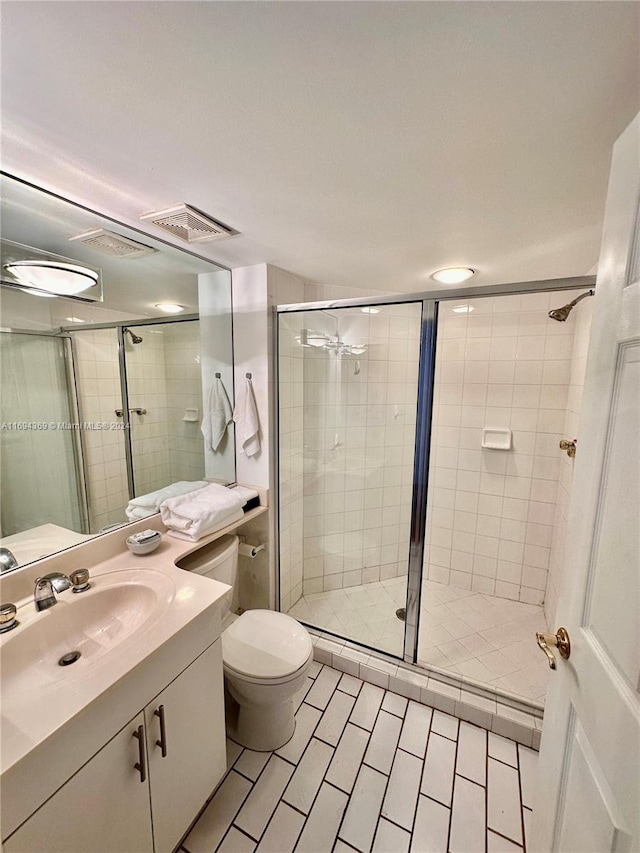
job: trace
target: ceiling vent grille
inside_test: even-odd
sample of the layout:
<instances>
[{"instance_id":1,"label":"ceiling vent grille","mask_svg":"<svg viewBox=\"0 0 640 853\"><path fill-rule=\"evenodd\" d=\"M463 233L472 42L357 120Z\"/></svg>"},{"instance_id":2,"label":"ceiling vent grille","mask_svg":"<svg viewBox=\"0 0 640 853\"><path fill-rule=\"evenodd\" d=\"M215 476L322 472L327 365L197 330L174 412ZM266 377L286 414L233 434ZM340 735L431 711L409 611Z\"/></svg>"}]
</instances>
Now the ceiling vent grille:
<instances>
[{"instance_id":1,"label":"ceiling vent grille","mask_svg":"<svg viewBox=\"0 0 640 853\"><path fill-rule=\"evenodd\" d=\"M112 232L102 229L95 229L69 238L70 241L77 241L112 257L131 259L154 253L156 249L137 242Z\"/></svg>"},{"instance_id":2,"label":"ceiling vent grille","mask_svg":"<svg viewBox=\"0 0 640 853\"><path fill-rule=\"evenodd\" d=\"M224 237L232 236L237 233L196 209L186 204L182 204L160 211L155 211L142 215L140 219L153 224L161 228L188 243L194 243L214 240Z\"/></svg>"}]
</instances>

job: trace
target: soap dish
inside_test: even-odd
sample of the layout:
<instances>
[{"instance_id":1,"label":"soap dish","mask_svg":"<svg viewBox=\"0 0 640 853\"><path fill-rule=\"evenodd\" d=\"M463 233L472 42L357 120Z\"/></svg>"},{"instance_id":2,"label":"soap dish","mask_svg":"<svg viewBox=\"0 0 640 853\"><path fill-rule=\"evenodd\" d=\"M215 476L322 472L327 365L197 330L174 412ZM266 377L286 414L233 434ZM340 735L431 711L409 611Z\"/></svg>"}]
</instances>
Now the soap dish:
<instances>
[{"instance_id":1,"label":"soap dish","mask_svg":"<svg viewBox=\"0 0 640 853\"><path fill-rule=\"evenodd\" d=\"M131 536L126 539L126 545L131 552L136 555L145 555L155 551L162 541L162 532L155 530L145 530Z\"/></svg>"}]
</instances>

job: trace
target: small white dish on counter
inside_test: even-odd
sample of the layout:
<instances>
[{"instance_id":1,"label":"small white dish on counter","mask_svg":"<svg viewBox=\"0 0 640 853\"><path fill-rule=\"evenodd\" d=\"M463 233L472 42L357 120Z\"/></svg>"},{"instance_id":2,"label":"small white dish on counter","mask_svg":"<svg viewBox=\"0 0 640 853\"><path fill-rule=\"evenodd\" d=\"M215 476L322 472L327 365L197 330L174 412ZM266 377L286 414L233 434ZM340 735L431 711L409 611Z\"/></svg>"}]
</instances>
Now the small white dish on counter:
<instances>
[{"instance_id":1,"label":"small white dish on counter","mask_svg":"<svg viewBox=\"0 0 640 853\"><path fill-rule=\"evenodd\" d=\"M160 531L150 529L142 531L130 536L126 540L126 544L131 553L138 555L145 555L151 553L157 549L161 542L163 537Z\"/></svg>"}]
</instances>

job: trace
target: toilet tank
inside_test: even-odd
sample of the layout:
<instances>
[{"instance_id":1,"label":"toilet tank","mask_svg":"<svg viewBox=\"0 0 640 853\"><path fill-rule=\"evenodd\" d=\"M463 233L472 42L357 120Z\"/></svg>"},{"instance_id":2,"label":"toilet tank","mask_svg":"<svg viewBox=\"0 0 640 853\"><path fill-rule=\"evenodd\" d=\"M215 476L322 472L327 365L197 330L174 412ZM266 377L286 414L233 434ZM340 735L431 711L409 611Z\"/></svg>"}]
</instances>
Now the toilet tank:
<instances>
[{"instance_id":1,"label":"toilet tank","mask_svg":"<svg viewBox=\"0 0 640 853\"><path fill-rule=\"evenodd\" d=\"M235 613L238 607L237 578L238 554L239 538L234 535L226 535L187 555L175 563L179 568L209 577L233 587L232 597L223 606L223 618L227 609Z\"/></svg>"}]
</instances>

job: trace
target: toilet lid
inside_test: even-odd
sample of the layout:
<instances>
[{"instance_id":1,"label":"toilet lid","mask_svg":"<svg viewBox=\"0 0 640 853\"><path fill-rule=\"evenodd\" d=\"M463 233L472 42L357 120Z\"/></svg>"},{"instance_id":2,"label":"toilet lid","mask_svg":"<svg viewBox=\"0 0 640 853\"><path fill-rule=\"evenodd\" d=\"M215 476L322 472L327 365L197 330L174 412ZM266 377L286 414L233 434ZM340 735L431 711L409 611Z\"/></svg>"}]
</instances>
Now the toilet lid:
<instances>
[{"instance_id":1,"label":"toilet lid","mask_svg":"<svg viewBox=\"0 0 640 853\"><path fill-rule=\"evenodd\" d=\"M294 619L282 613L266 610L251 610L245 612L222 633L223 655L224 665L241 674L256 678L281 678L291 674L304 665L311 653L312 647L310 635L304 627Z\"/></svg>"}]
</instances>

